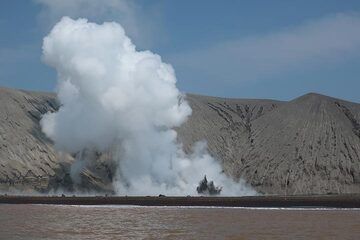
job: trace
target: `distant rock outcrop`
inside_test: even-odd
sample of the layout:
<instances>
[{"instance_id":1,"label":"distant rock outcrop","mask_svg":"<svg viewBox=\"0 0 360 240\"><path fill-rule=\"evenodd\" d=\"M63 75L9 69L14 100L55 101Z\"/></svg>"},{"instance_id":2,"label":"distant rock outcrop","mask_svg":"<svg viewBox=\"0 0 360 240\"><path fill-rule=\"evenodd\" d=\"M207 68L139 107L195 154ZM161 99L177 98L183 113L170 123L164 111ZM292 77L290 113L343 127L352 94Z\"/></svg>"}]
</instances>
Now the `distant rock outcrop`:
<instances>
[{"instance_id":1,"label":"distant rock outcrop","mask_svg":"<svg viewBox=\"0 0 360 240\"><path fill-rule=\"evenodd\" d=\"M203 179L199 182L199 185L196 190L197 190L198 194L209 195L219 195L221 192L222 188L220 187L216 187L213 181L208 182L206 175L205 175Z\"/></svg>"},{"instance_id":2,"label":"distant rock outcrop","mask_svg":"<svg viewBox=\"0 0 360 240\"><path fill-rule=\"evenodd\" d=\"M221 162L225 173L236 178L242 178L260 192L272 194L313 194L360 193L360 104L345 101L317 94L308 94L288 102L265 100L228 99L187 94L187 99L193 110L193 114L186 123L176 130L186 152L190 152L196 141L207 140L209 152ZM83 168L80 175L80 182L74 183L70 176L70 166L74 160L74 156L58 153L53 149L53 144L41 131L39 123L41 115L49 111L56 111L58 107L54 94L0 88L0 191L34 191L47 192L53 190L70 191L77 189L88 191L102 191L111 192L111 183L114 168L111 164L109 153L99 154L97 162Z\"/></svg>"}]
</instances>

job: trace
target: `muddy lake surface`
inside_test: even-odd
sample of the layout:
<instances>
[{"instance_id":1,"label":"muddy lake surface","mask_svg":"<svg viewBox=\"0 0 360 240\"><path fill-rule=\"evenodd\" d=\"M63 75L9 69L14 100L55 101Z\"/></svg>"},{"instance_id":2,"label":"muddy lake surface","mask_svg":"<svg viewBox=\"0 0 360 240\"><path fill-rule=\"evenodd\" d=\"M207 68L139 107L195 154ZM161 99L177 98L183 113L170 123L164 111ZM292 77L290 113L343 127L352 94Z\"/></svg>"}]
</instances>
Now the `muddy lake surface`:
<instances>
[{"instance_id":1,"label":"muddy lake surface","mask_svg":"<svg viewBox=\"0 0 360 240\"><path fill-rule=\"evenodd\" d=\"M129 206L80 206L17 204L0 204L0 239L360 239L360 209L304 209L300 208L288 209L198 207L151 207Z\"/></svg>"}]
</instances>

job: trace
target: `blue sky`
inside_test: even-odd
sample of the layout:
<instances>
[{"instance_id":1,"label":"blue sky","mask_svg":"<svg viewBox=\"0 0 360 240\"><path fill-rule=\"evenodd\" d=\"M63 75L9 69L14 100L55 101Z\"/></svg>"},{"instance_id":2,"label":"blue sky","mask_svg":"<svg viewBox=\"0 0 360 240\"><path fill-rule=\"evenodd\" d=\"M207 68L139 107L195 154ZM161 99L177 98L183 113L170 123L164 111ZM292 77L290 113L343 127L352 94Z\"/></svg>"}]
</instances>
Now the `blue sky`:
<instances>
[{"instance_id":1,"label":"blue sky","mask_svg":"<svg viewBox=\"0 0 360 240\"><path fill-rule=\"evenodd\" d=\"M293 1L259 1L203 0L196 1L184 0L180 1L116 0L1 0L0 5L0 85L10 87L44 91L51 91L55 88L56 80L55 72L41 62L41 47L43 38L60 18L65 15L75 18L84 17L99 23L106 21L117 21L122 24L139 49L149 49L158 54L175 68L179 87L182 91L217 96L245 98L268 98L288 100L309 92L316 92L353 101L360 102L360 0Z\"/></svg>"}]
</instances>

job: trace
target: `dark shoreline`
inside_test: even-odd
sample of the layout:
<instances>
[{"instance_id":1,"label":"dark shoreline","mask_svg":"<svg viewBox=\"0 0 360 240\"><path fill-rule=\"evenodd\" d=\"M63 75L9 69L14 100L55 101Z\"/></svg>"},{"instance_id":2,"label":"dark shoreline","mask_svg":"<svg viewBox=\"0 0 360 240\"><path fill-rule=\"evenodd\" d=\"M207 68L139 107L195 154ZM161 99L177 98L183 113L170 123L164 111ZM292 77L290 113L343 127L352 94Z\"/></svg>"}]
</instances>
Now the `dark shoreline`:
<instances>
[{"instance_id":1,"label":"dark shoreline","mask_svg":"<svg viewBox=\"0 0 360 240\"><path fill-rule=\"evenodd\" d=\"M360 208L360 194L351 195L329 195L307 196L258 196L236 197L180 197L128 196L49 196L18 196L4 195L0 196L0 204L48 204L71 205L127 205L150 206L198 206L221 207L292 207L306 207L343 208Z\"/></svg>"}]
</instances>

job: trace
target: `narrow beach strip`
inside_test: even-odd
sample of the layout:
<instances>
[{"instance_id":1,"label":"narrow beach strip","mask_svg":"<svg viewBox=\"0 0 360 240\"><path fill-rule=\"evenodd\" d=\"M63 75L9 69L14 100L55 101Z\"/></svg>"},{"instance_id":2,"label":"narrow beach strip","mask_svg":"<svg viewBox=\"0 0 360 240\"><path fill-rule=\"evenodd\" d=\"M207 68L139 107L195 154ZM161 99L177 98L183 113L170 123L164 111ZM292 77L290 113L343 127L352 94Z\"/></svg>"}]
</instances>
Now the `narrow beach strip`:
<instances>
[{"instance_id":1,"label":"narrow beach strip","mask_svg":"<svg viewBox=\"0 0 360 240\"><path fill-rule=\"evenodd\" d=\"M281 208L298 207L335 208L360 208L360 194L352 194L348 195L338 195L286 196L255 196L233 197L204 197L200 196L182 197L162 196L158 197L152 196L30 196L8 195L0 195L0 204L47 204L70 205L127 205L150 206L191 206L236 207L257 207L262 208L266 207Z\"/></svg>"}]
</instances>

